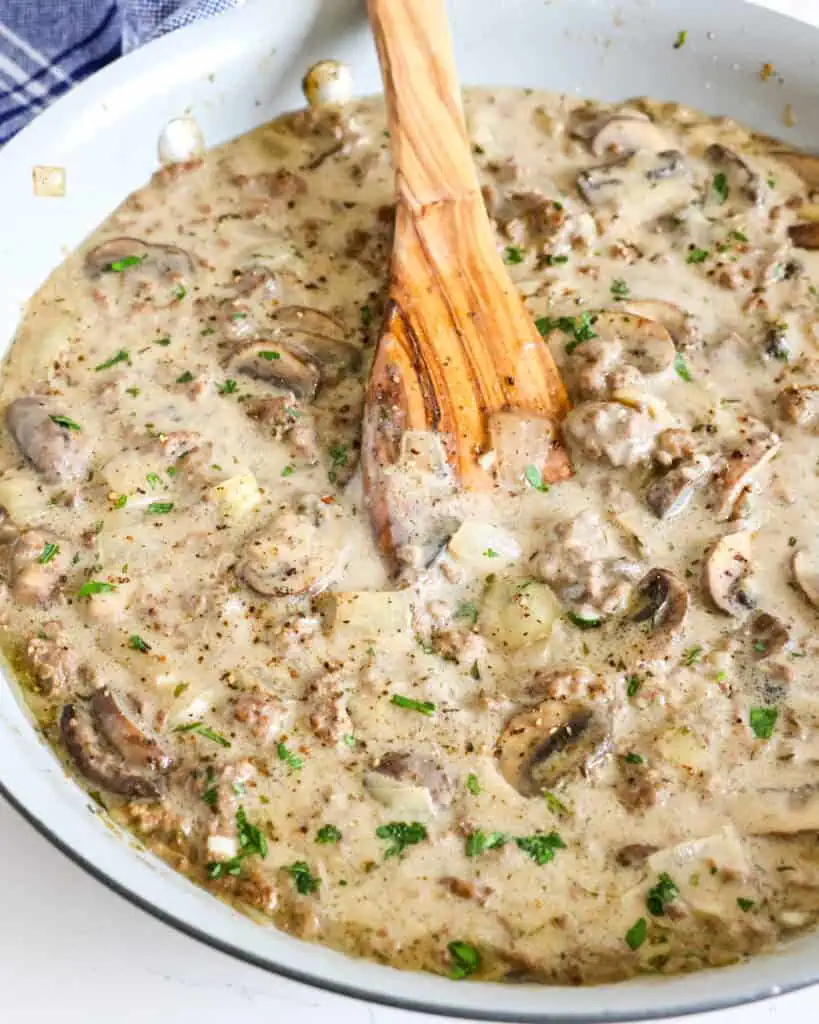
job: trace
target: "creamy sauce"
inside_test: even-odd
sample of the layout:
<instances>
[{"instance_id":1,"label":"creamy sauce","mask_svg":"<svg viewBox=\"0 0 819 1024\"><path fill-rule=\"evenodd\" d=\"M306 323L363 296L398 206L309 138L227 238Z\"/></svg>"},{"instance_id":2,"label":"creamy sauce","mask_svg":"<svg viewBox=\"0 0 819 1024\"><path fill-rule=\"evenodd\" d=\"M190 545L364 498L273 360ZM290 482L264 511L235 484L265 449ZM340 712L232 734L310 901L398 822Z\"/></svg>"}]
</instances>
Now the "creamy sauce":
<instances>
[{"instance_id":1,"label":"creamy sauce","mask_svg":"<svg viewBox=\"0 0 819 1024\"><path fill-rule=\"evenodd\" d=\"M679 106L640 102L618 112L532 91L468 92L467 119L499 246L566 379L575 406L563 427L576 475L552 489L541 488L537 462L516 467L511 489L453 501L428 439L411 439L396 487L406 521L441 534L431 556L419 536L402 553L403 577L390 582L372 540L357 470L363 385L384 310L394 185L380 100L293 114L152 179L52 275L32 302L4 370L0 485L4 639L48 738L111 814L192 879L293 934L398 966L466 976L579 984L728 963L812 926L819 915L818 648L814 637L819 584L811 553L819 495L816 262L810 243L809 193L797 175L733 122L710 120ZM501 437L483 461L497 469L508 454Z\"/></svg>"}]
</instances>

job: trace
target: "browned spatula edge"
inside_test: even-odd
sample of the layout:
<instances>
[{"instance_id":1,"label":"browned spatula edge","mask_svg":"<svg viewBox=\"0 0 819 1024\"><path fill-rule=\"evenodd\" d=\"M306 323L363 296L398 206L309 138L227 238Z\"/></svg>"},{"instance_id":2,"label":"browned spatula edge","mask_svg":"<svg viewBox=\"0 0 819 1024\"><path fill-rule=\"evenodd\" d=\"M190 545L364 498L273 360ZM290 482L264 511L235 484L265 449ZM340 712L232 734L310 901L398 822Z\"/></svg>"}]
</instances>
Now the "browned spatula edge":
<instances>
[{"instance_id":1,"label":"browned spatula edge","mask_svg":"<svg viewBox=\"0 0 819 1024\"><path fill-rule=\"evenodd\" d=\"M488 447L488 422L493 413L509 410L546 420L553 426L553 441L538 468L544 483L565 479L572 472L557 427L570 407L566 391L550 353L506 272L483 204L464 123L443 0L367 0L383 74L392 148L397 168L396 230L390 276L390 300L365 399L362 457L365 494L377 541L394 569L396 541L385 485L386 473L397 460L405 431L432 431L440 436L452 469L461 486L471 489L490 486L493 480L476 460Z\"/></svg>"}]
</instances>

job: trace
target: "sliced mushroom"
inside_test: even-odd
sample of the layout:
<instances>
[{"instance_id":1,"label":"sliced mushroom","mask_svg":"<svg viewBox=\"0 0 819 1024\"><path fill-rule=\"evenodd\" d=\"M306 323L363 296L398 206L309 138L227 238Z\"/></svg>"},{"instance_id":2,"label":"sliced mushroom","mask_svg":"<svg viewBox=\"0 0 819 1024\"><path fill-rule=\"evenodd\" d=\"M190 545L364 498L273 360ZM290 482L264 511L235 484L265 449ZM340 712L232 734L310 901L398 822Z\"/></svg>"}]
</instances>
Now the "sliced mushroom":
<instances>
[{"instance_id":1,"label":"sliced mushroom","mask_svg":"<svg viewBox=\"0 0 819 1024\"><path fill-rule=\"evenodd\" d=\"M753 616L748 628L748 634L752 644L753 657L757 660L762 660L773 656L784 650L790 640L790 631L787 625L778 618L766 612L761 612Z\"/></svg>"},{"instance_id":2,"label":"sliced mushroom","mask_svg":"<svg viewBox=\"0 0 819 1024\"><path fill-rule=\"evenodd\" d=\"M645 176L648 181L655 182L668 178L680 176L685 170L684 154L676 150L666 150L658 154L658 160L655 166L646 171Z\"/></svg>"},{"instance_id":3,"label":"sliced mushroom","mask_svg":"<svg viewBox=\"0 0 819 1024\"><path fill-rule=\"evenodd\" d=\"M606 755L610 746L607 727L600 712L582 704L553 701L545 701L535 707L519 713L508 722L499 739L499 769L504 778L523 796L537 796L563 778L576 772L587 773Z\"/></svg>"},{"instance_id":4,"label":"sliced mushroom","mask_svg":"<svg viewBox=\"0 0 819 1024\"><path fill-rule=\"evenodd\" d=\"M149 243L137 238L127 237L119 237L101 243L88 252L85 259L86 270L93 278L105 273L125 273L142 269L151 271L158 276L169 281L180 280L192 276L196 270L192 257L182 248L172 245Z\"/></svg>"},{"instance_id":5,"label":"sliced mushroom","mask_svg":"<svg viewBox=\"0 0 819 1024\"><path fill-rule=\"evenodd\" d=\"M794 553L792 560L792 572L795 583L804 596L813 607L819 609L819 561L810 549L801 549Z\"/></svg>"},{"instance_id":6,"label":"sliced mushroom","mask_svg":"<svg viewBox=\"0 0 819 1024\"><path fill-rule=\"evenodd\" d=\"M700 334L693 317L680 307L667 301L654 299L638 300L626 300L623 306L624 311L659 323L667 330L677 348L691 348L700 341Z\"/></svg>"},{"instance_id":7,"label":"sliced mushroom","mask_svg":"<svg viewBox=\"0 0 819 1024\"><path fill-rule=\"evenodd\" d=\"M608 198L607 193L624 183L626 170L631 162L631 155L624 158L586 169L577 175L576 182L578 190L589 205L594 206Z\"/></svg>"},{"instance_id":8,"label":"sliced mushroom","mask_svg":"<svg viewBox=\"0 0 819 1024\"><path fill-rule=\"evenodd\" d=\"M637 108L623 107L613 111L601 111L593 105L579 107L572 111L568 119L568 126L569 134L576 138L588 141L594 138L613 120L627 120L641 122L649 122L648 116Z\"/></svg>"},{"instance_id":9,"label":"sliced mushroom","mask_svg":"<svg viewBox=\"0 0 819 1024\"><path fill-rule=\"evenodd\" d=\"M272 383L276 386L290 391L301 399L311 401L315 396L320 380L319 371L314 365L295 356L284 345L272 340L257 340L240 348L238 352L232 356L228 364L230 370Z\"/></svg>"},{"instance_id":10,"label":"sliced mushroom","mask_svg":"<svg viewBox=\"0 0 819 1024\"><path fill-rule=\"evenodd\" d=\"M30 396L17 399L10 404L6 412L6 420L13 437L21 451L49 483L68 482L85 476L88 472L91 455L91 449L82 430L60 424L73 422L66 417L50 411L48 403L40 398Z\"/></svg>"},{"instance_id":11,"label":"sliced mushroom","mask_svg":"<svg viewBox=\"0 0 819 1024\"><path fill-rule=\"evenodd\" d=\"M770 431L766 436L750 440L743 448L731 453L727 465L719 476L719 493L717 505L717 516L719 520L730 519L734 513L736 505L744 493L752 488L759 473L775 456L781 446L781 438L776 434Z\"/></svg>"},{"instance_id":12,"label":"sliced mushroom","mask_svg":"<svg viewBox=\"0 0 819 1024\"><path fill-rule=\"evenodd\" d=\"M320 371L322 382L331 383L347 369L355 364L359 357L359 350L347 340L343 325L327 313L312 307L300 305L288 305L275 308L271 316L275 336L280 336L283 344L295 356L313 365Z\"/></svg>"},{"instance_id":13,"label":"sliced mushroom","mask_svg":"<svg viewBox=\"0 0 819 1024\"><path fill-rule=\"evenodd\" d=\"M685 508L696 490L705 483L712 470L710 457L700 453L692 453L673 464L667 471L650 482L646 491L646 503L650 510L660 519L666 519L675 516ZM663 433L669 434L670 430Z\"/></svg>"},{"instance_id":14,"label":"sliced mushroom","mask_svg":"<svg viewBox=\"0 0 819 1024\"><path fill-rule=\"evenodd\" d=\"M171 758L163 750L157 741L147 736L124 714L108 687L103 686L94 693L89 702L89 706L99 732L119 754L127 764L156 771L165 771L171 766Z\"/></svg>"},{"instance_id":15,"label":"sliced mushroom","mask_svg":"<svg viewBox=\"0 0 819 1024\"><path fill-rule=\"evenodd\" d=\"M797 248L808 250L814 250L819 249L819 222L806 222L792 225L788 227L788 235L793 245Z\"/></svg>"},{"instance_id":16,"label":"sliced mushroom","mask_svg":"<svg viewBox=\"0 0 819 1024\"><path fill-rule=\"evenodd\" d=\"M647 573L636 586L629 617L634 623L647 623L652 633L658 633L669 638L679 633L687 615L690 603L688 591L678 577L668 570L660 568L654 568Z\"/></svg>"},{"instance_id":17,"label":"sliced mushroom","mask_svg":"<svg viewBox=\"0 0 819 1024\"><path fill-rule=\"evenodd\" d=\"M333 505L317 505L303 509L283 512L247 540L237 570L237 575L254 590L265 596L293 596L320 593L342 572L347 563L349 542L345 535L343 513Z\"/></svg>"},{"instance_id":18,"label":"sliced mushroom","mask_svg":"<svg viewBox=\"0 0 819 1024\"><path fill-rule=\"evenodd\" d=\"M456 790L456 780L449 768L434 760L412 752L393 751L385 754L365 777L365 787L373 798L391 809L411 815L432 812L437 808L445 808L451 804Z\"/></svg>"},{"instance_id":19,"label":"sliced mushroom","mask_svg":"<svg viewBox=\"0 0 819 1024\"><path fill-rule=\"evenodd\" d=\"M594 332L604 341L617 340L622 346L622 361L629 363L645 375L659 374L673 365L676 353L674 344L669 332L662 323L630 312L611 311L598 313L593 321Z\"/></svg>"},{"instance_id":20,"label":"sliced mushroom","mask_svg":"<svg viewBox=\"0 0 819 1024\"><path fill-rule=\"evenodd\" d=\"M616 854L616 860L619 865L625 867L635 867L644 865L647 859L659 849L659 847L645 843L634 843L621 847Z\"/></svg>"},{"instance_id":21,"label":"sliced mushroom","mask_svg":"<svg viewBox=\"0 0 819 1024\"><path fill-rule=\"evenodd\" d=\"M752 608L754 603L744 588L745 583L751 567L751 534L747 530L724 535L715 545L704 563L704 585L714 605L720 610L735 617Z\"/></svg>"},{"instance_id":22,"label":"sliced mushroom","mask_svg":"<svg viewBox=\"0 0 819 1024\"><path fill-rule=\"evenodd\" d=\"M631 154L639 150L660 152L668 150L668 138L654 123L644 117L629 116L613 116L601 126L591 140L590 149L595 156L603 157L609 154Z\"/></svg>"},{"instance_id":23,"label":"sliced mushroom","mask_svg":"<svg viewBox=\"0 0 819 1024\"><path fill-rule=\"evenodd\" d=\"M765 187L761 176L738 154L733 150L720 144L710 144L705 153L708 160L724 169L727 177L729 187L741 192L754 203L758 202L763 196Z\"/></svg>"},{"instance_id":24,"label":"sliced mushroom","mask_svg":"<svg viewBox=\"0 0 819 1024\"><path fill-rule=\"evenodd\" d=\"M121 796L134 799L158 799L162 791L161 779L150 777L126 764L121 755L105 743L95 727L87 708L68 704L63 707L60 719L61 734L69 754L81 773L92 783Z\"/></svg>"}]
</instances>

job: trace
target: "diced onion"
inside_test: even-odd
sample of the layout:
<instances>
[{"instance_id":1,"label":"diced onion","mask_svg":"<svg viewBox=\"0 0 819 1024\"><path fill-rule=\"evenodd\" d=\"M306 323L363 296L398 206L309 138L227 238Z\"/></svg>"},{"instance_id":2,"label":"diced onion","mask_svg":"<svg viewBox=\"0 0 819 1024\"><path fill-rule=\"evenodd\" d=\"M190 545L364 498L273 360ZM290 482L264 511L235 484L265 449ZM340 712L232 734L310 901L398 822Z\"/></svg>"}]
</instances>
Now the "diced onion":
<instances>
[{"instance_id":1,"label":"diced onion","mask_svg":"<svg viewBox=\"0 0 819 1024\"><path fill-rule=\"evenodd\" d=\"M501 528L480 520L469 519L463 522L450 540L448 546L449 553L461 564L488 574L495 572L518 560L521 555L521 549L514 537Z\"/></svg>"},{"instance_id":2,"label":"diced onion","mask_svg":"<svg viewBox=\"0 0 819 1024\"><path fill-rule=\"evenodd\" d=\"M235 838L221 835L212 835L208 837L206 844L209 860L213 861L222 862L230 860L238 854L238 846Z\"/></svg>"}]
</instances>

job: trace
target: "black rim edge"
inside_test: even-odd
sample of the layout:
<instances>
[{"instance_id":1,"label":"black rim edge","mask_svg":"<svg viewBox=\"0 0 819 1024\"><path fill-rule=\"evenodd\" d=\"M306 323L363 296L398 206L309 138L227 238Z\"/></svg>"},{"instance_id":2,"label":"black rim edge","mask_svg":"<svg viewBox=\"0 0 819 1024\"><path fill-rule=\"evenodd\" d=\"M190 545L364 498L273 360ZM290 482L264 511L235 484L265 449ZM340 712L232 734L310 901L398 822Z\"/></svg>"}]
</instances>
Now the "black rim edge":
<instances>
[{"instance_id":1,"label":"black rim edge","mask_svg":"<svg viewBox=\"0 0 819 1024\"><path fill-rule=\"evenodd\" d=\"M114 879L67 843L33 813L0 781L0 796L41 836L70 861L107 889L141 911L178 932L218 952L274 975L327 992L362 1002L439 1017L449 1017L467 1021L477 1020L502 1024L560 1024L561 1019L551 1015L513 1014L488 1015L480 1011L461 1011L457 1007L440 1008L393 996L369 992L352 985L345 985L277 964L216 938L168 912ZM670 1007L661 1011L632 1014L627 1018L604 1015L583 1015L570 1018L570 1024L626 1024L630 1022L662 1020L672 1016L689 1016L758 1003L806 989L815 984L816 980L783 985L774 992L766 990L746 999L731 998L694 1007Z\"/></svg>"}]
</instances>

